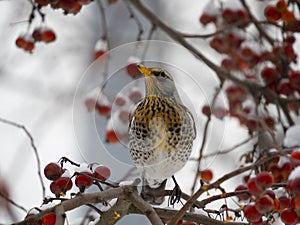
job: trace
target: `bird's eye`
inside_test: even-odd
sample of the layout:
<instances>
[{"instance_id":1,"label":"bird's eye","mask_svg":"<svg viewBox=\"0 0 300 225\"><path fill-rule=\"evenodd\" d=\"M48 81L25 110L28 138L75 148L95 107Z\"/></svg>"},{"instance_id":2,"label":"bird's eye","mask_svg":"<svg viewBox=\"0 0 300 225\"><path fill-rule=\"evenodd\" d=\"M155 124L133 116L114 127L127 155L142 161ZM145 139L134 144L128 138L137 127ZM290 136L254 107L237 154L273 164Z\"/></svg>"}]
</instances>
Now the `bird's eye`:
<instances>
[{"instance_id":1,"label":"bird's eye","mask_svg":"<svg viewBox=\"0 0 300 225\"><path fill-rule=\"evenodd\" d=\"M164 71L155 71L153 72L154 76L155 76L160 79L164 79L168 78L168 77Z\"/></svg>"},{"instance_id":2,"label":"bird's eye","mask_svg":"<svg viewBox=\"0 0 300 225\"><path fill-rule=\"evenodd\" d=\"M159 77L161 73L160 71L153 71L154 76Z\"/></svg>"}]
</instances>

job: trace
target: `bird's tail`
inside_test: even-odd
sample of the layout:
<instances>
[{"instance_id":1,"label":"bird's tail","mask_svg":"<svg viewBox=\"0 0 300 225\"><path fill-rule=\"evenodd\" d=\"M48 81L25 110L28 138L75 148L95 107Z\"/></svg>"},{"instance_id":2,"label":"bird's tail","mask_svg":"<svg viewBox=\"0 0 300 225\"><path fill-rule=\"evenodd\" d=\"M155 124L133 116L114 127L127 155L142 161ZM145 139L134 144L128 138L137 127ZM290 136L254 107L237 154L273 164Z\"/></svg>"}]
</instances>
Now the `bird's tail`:
<instances>
[{"instance_id":1,"label":"bird's tail","mask_svg":"<svg viewBox=\"0 0 300 225\"><path fill-rule=\"evenodd\" d=\"M154 188L149 186L149 184L146 179L143 179L143 185L141 193L141 196L143 199L151 204L155 205L159 205L163 203L164 201L164 192L167 180L166 178L161 184L160 182L159 186Z\"/></svg>"}]
</instances>

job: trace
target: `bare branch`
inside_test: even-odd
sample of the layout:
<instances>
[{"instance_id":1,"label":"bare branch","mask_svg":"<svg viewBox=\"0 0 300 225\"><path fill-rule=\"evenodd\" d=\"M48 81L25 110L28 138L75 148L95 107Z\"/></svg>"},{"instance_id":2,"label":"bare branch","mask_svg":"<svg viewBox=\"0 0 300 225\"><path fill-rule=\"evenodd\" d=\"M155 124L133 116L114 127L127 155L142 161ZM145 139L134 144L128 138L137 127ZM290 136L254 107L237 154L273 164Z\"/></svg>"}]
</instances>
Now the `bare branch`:
<instances>
[{"instance_id":1,"label":"bare branch","mask_svg":"<svg viewBox=\"0 0 300 225\"><path fill-rule=\"evenodd\" d=\"M107 190L102 191L104 192L99 192L86 194L82 194L78 195L72 199L66 200L53 207L46 209L35 215L25 220L24 220L14 224L17 225L25 225L30 224L39 219L43 216L47 214L56 212L56 208L59 207L63 207L59 209L64 209L64 212L70 211L79 207L87 204L100 203L115 198L117 198L123 195L128 192L128 189L132 189L132 186L121 186L123 187L114 188Z\"/></svg>"},{"instance_id":2,"label":"bare branch","mask_svg":"<svg viewBox=\"0 0 300 225\"><path fill-rule=\"evenodd\" d=\"M145 214L153 225L163 225L163 224L160 218L155 211L151 205L145 201L138 195L136 191L133 192L128 194L128 197L132 202L135 206L137 208L144 214Z\"/></svg>"},{"instance_id":3,"label":"bare branch","mask_svg":"<svg viewBox=\"0 0 300 225\"><path fill-rule=\"evenodd\" d=\"M0 197L4 199L10 203L12 205L18 208L26 213L27 211L27 209L26 209L22 206L18 204L14 201L2 193L0 191Z\"/></svg>"},{"instance_id":4,"label":"bare branch","mask_svg":"<svg viewBox=\"0 0 300 225\"><path fill-rule=\"evenodd\" d=\"M0 122L6 124L23 130L29 139L30 141L30 143L35 155L37 164L37 171L40 182L42 189L42 196L44 200L46 194L45 190L45 186L42 178L41 171L41 166L40 159L37 147L36 147L33 136L31 134L25 126L17 123L13 121L8 120L3 118L0 118Z\"/></svg>"}]
</instances>

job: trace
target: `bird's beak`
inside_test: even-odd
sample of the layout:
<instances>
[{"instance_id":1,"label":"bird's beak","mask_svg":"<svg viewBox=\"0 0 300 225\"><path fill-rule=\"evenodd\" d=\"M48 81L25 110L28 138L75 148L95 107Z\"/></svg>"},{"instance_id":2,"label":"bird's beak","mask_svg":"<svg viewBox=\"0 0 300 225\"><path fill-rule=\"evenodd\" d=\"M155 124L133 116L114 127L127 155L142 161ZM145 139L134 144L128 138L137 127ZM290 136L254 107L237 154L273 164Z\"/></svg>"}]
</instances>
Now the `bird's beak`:
<instances>
[{"instance_id":1,"label":"bird's beak","mask_svg":"<svg viewBox=\"0 0 300 225\"><path fill-rule=\"evenodd\" d=\"M145 75L143 76L152 76L152 74L151 70L145 67L141 64L138 64L137 67L139 71L143 74Z\"/></svg>"}]
</instances>

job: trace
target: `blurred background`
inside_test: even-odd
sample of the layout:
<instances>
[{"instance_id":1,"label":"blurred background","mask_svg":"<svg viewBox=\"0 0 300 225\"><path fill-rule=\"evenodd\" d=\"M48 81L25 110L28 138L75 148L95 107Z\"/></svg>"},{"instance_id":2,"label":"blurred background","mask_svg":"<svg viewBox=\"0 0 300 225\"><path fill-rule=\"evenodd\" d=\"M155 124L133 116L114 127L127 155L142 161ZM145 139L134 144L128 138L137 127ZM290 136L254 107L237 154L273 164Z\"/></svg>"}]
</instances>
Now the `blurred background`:
<instances>
[{"instance_id":1,"label":"blurred background","mask_svg":"<svg viewBox=\"0 0 300 225\"><path fill-rule=\"evenodd\" d=\"M85 100L91 91L107 82L104 94L113 102L116 94L133 85L132 80L126 73L127 60L131 56L140 57L147 47L144 59L145 65L161 65L171 71L182 97L191 109L197 122L198 134L192 157L198 156L206 118L201 112L202 106L211 102L218 81L213 73L204 64L197 60L182 47L173 43L161 30L155 30L151 38L157 41L136 43L139 30L122 0L112 4L103 1L107 23L109 45L112 51L108 68L102 63L94 62L94 48L97 41L103 36L102 17L96 2L83 7L77 15L63 15L61 10L53 10L48 7L42 10L46 13L46 25L54 30L58 40L48 45L43 43L37 46L31 55L15 47L15 41L18 36L26 31L28 25L27 21L31 10L31 5L27 0L0 1L0 47L0 117L24 125L33 137L40 157L42 169L50 162L56 161L65 156L76 162L96 162L109 166L112 172L111 180L116 181L122 179L133 166L126 144L110 144L105 142L107 119L87 110ZM11 199L27 209L42 205L42 192L38 176L36 159L28 138L21 129L0 122L0 184L6 185ZM184 33L204 34L213 31L209 26L204 28L198 21L205 5L211 0L191 0L187 2L178 0L168 1L143 1L155 14L169 25ZM210 153L232 146L247 138L247 131L239 126L237 121L228 119L222 120L214 119L209 130L208 142L205 152ZM214 172L220 176L235 167L239 163L235 152L226 156L208 158L201 167L213 167ZM184 192L189 193L194 180L195 162L191 161L175 176ZM4 208L0 208L0 224L6 224L22 220L26 216L24 212L12 206L12 214L8 213ZM210 50L207 40L190 41L210 58L218 61L217 54ZM118 222L118 224L149 224L143 216L128 216ZM147 40L151 24L138 13L134 11L143 26L142 40ZM49 188L50 181L45 180L47 195L51 195ZM70 218L76 218L80 210L69 213ZM217 102L221 105L227 105L221 95ZM32 26L40 26L40 20L36 18ZM133 179L139 174L135 172L128 179ZM110 75L109 80L104 76L105 70ZM142 90L143 82L140 82L138 87ZM168 187L173 188L173 183L169 182Z\"/></svg>"}]
</instances>

